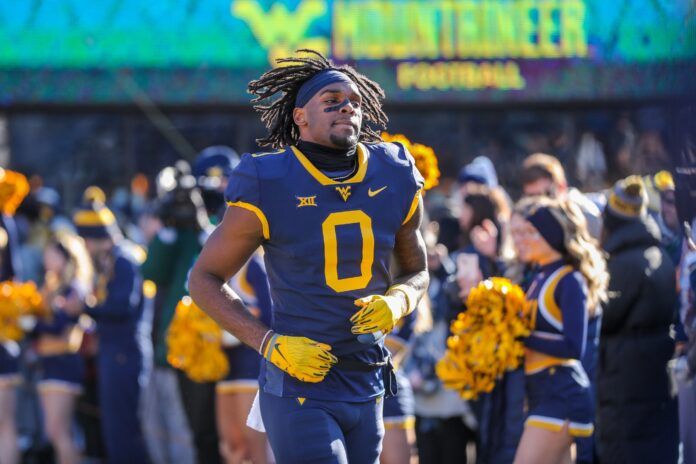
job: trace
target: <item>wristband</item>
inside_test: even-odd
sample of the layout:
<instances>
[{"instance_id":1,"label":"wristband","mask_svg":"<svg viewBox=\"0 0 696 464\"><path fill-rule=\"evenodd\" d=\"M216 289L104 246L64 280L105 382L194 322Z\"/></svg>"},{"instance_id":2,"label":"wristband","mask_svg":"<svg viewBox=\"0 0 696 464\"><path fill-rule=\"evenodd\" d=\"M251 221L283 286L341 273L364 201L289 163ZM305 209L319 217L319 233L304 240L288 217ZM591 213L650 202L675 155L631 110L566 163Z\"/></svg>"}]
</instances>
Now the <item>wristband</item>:
<instances>
[{"instance_id":1,"label":"wristband","mask_svg":"<svg viewBox=\"0 0 696 464\"><path fill-rule=\"evenodd\" d=\"M263 356L263 351L265 343L267 338L273 331L272 329L269 329L265 334L263 338L258 351L261 356Z\"/></svg>"},{"instance_id":2,"label":"wristband","mask_svg":"<svg viewBox=\"0 0 696 464\"><path fill-rule=\"evenodd\" d=\"M408 285L404 284L397 284L392 286L387 290L387 294L394 291L398 291L402 293L405 297L407 305L406 310L403 315L407 315L411 313L415 308L417 304L418 300L418 292L412 287Z\"/></svg>"}]
</instances>

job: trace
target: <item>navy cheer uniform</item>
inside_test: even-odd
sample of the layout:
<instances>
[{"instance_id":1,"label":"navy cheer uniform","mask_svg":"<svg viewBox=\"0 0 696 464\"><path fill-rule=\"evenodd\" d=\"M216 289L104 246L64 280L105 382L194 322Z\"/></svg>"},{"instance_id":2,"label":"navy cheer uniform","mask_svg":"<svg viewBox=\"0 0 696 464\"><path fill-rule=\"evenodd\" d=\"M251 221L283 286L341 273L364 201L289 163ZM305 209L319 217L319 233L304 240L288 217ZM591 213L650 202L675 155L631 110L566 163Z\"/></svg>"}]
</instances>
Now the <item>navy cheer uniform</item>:
<instances>
[{"instance_id":1,"label":"navy cheer uniform","mask_svg":"<svg viewBox=\"0 0 696 464\"><path fill-rule=\"evenodd\" d=\"M42 391L63 391L77 394L81 393L85 374L84 360L81 355L77 353L81 339L81 328L77 325L78 317L69 315L60 309L55 309L49 318L39 320L34 328L33 335L38 338L35 348L40 356L41 370L37 388ZM60 293L67 298L73 292L80 292L76 287L70 286ZM82 291L80 296L83 301L85 296Z\"/></svg>"},{"instance_id":2,"label":"navy cheer uniform","mask_svg":"<svg viewBox=\"0 0 696 464\"><path fill-rule=\"evenodd\" d=\"M223 337L223 347L229 363L229 371L227 376L216 385L216 391L223 394L227 393L256 392L258 388L258 381L260 361L260 356L258 352L243 344L231 334L224 332ZM228 284L243 301L247 308L266 325L271 325L271 301L267 277L263 261L260 253L255 253L238 273L232 278Z\"/></svg>"},{"instance_id":3,"label":"navy cheer uniform","mask_svg":"<svg viewBox=\"0 0 696 464\"><path fill-rule=\"evenodd\" d=\"M89 314L96 320L99 339L99 347L97 360L99 397L102 431L109 463L148 463L138 412L139 408L140 382L141 374L146 366L144 355L149 349L142 341L146 341L144 335L150 330L141 323L150 321L151 315L143 313L152 311L151 305L143 304L149 301L143 298L142 284L137 261L118 246L114 248L114 265L113 274L106 288L106 297L104 301L90 310Z\"/></svg>"},{"instance_id":4,"label":"navy cheer uniform","mask_svg":"<svg viewBox=\"0 0 696 464\"><path fill-rule=\"evenodd\" d=\"M577 438L591 436L594 430L589 379L581 363L586 348L588 319L586 284L581 274L559 260L540 268L527 293L528 300L535 302L535 320L533 332L525 341L525 346L532 351L527 351L525 365L528 414L525 424L554 431L560 431L565 423L569 422L569 433Z\"/></svg>"},{"instance_id":5,"label":"navy cheer uniform","mask_svg":"<svg viewBox=\"0 0 696 464\"><path fill-rule=\"evenodd\" d=\"M231 176L226 198L230 205L250 210L257 215L263 227L265 259L273 303L272 329L279 334L305 337L330 345L339 362L320 383L306 383L292 377L265 360L261 364L259 402L265 428L278 462L339 462L364 463L378 461L383 433L382 410L385 368L369 365L383 363L387 354L383 341L370 345L360 343L351 331L350 317L358 311L355 300L372 294L384 294L392 283L389 267L397 232L415 213L423 181L412 158L400 144L359 144L355 174L342 181L334 180L319 170L294 146L276 152L245 155ZM347 368L357 364L366 369Z\"/></svg>"}]
</instances>

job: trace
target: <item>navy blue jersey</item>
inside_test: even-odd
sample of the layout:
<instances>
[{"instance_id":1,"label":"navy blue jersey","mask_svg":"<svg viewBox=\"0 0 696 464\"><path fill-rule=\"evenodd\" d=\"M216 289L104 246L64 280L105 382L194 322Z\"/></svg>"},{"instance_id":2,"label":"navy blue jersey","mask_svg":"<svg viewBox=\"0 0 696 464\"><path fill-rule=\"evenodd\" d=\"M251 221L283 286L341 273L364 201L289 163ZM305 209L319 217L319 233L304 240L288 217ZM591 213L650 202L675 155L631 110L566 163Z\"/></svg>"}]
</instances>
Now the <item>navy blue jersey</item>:
<instances>
[{"instance_id":1,"label":"navy blue jersey","mask_svg":"<svg viewBox=\"0 0 696 464\"><path fill-rule=\"evenodd\" d=\"M359 145L357 171L345 181L332 180L320 171L294 146L276 152L245 155L231 175L226 197L230 205L247 209L255 213L263 226L265 259L273 303L272 329L281 334L306 337L331 345L335 355L371 363L382 361L384 354L383 344L363 345L351 332L350 317L359 309L353 304L356 299L372 294L384 294L392 283L389 267L397 231L414 215L423 181L412 158L402 145L380 143ZM266 362L259 381L266 392L278 395L349 401L362 401L383 393L381 373L348 372L332 369L324 380L317 384L304 383L289 376Z\"/></svg>"},{"instance_id":2,"label":"navy blue jersey","mask_svg":"<svg viewBox=\"0 0 696 464\"><path fill-rule=\"evenodd\" d=\"M586 349L588 325L587 290L584 279L580 273L560 260L540 268L527 293L528 300L536 302L535 324L532 333L525 341L525 345L545 356L536 358L531 364L528 359L526 367L527 373L536 372L547 367L582 359Z\"/></svg>"}]
</instances>

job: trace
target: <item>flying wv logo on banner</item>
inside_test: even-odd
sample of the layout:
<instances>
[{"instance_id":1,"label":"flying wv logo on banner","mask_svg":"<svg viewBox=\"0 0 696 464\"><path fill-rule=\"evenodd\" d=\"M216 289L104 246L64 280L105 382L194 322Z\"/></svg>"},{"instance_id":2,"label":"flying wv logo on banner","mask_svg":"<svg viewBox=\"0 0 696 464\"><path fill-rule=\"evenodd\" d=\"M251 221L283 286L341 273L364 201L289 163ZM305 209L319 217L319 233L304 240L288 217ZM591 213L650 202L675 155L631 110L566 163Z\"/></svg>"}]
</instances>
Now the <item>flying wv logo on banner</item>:
<instances>
[{"instance_id":1,"label":"flying wv logo on banner","mask_svg":"<svg viewBox=\"0 0 696 464\"><path fill-rule=\"evenodd\" d=\"M260 45L267 50L269 63L276 67L275 59L294 55L295 50L303 48L313 49L328 56L330 45L329 40L325 37L308 37L309 31L314 21L328 14L327 2L322 0L305 0L300 2L296 9L291 12L283 3L275 3L267 10L263 9L258 0L238 0L231 3L230 10L232 15L246 23Z\"/></svg>"}]
</instances>

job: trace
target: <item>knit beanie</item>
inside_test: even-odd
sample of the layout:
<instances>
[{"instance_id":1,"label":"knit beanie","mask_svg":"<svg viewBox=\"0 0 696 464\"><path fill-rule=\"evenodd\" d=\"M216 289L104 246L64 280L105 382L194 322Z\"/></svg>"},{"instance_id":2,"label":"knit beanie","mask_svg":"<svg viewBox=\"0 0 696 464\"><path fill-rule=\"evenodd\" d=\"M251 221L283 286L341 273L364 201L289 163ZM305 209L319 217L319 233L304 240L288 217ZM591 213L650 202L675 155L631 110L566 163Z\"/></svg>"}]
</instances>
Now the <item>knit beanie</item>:
<instances>
[{"instance_id":1,"label":"knit beanie","mask_svg":"<svg viewBox=\"0 0 696 464\"><path fill-rule=\"evenodd\" d=\"M610 213L622 219L638 219L646 216L648 199L646 189L642 179L638 176L629 176L627 178L617 181L613 188L608 200L606 210Z\"/></svg>"}]
</instances>

